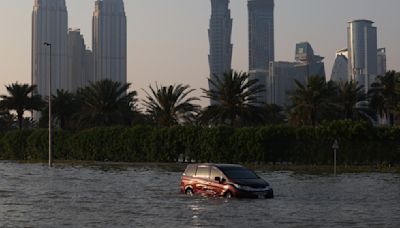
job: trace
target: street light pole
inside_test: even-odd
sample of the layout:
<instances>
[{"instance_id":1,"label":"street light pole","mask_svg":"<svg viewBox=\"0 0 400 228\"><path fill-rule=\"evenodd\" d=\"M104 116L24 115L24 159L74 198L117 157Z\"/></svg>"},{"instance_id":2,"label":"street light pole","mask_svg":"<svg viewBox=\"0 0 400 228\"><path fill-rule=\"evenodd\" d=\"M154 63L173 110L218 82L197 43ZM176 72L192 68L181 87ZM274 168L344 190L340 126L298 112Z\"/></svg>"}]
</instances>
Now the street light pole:
<instances>
[{"instance_id":1,"label":"street light pole","mask_svg":"<svg viewBox=\"0 0 400 228\"><path fill-rule=\"evenodd\" d=\"M337 140L335 140L333 145L332 148L334 151L334 174L336 177L337 171L337 150L339 149L339 145Z\"/></svg>"},{"instance_id":2,"label":"street light pole","mask_svg":"<svg viewBox=\"0 0 400 228\"><path fill-rule=\"evenodd\" d=\"M49 119L49 143L48 148L49 152L48 159L49 167L52 167L53 165L52 145L52 100L51 102L52 98L52 44L47 42L45 42L44 45L49 47L50 52L49 57L49 76L48 80L49 84L49 89L48 94L49 98L48 99L49 111L48 115Z\"/></svg>"}]
</instances>

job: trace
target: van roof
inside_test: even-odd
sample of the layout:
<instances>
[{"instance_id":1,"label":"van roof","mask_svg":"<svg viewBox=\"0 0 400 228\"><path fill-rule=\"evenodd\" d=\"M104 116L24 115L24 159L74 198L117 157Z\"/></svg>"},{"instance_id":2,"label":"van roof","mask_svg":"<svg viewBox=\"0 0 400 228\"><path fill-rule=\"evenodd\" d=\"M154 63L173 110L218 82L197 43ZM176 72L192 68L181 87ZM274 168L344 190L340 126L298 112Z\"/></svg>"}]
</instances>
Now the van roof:
<instances>
[{"instance_id":1,"label":"van roof","mask_svg":"<svg viewBox=\"0 0 400 228\"><path fill-rule=\"evenodd\" d=\"M200 163L196 164L190 164L192 165L203 166L201 165L208 166L214 166L220 168L236 167L243 167L242 165L236 164L223 164L207 163Z\"/></svg>"}]
</instances>

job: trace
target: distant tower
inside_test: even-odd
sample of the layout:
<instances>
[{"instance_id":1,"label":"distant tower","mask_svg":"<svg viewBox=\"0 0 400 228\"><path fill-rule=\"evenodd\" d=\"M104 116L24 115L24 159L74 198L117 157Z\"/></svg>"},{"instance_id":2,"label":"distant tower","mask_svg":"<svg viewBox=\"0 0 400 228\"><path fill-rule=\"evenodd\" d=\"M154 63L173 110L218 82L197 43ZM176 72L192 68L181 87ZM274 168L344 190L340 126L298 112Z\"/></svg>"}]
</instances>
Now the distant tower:
<instances>
[{"instance_id":1,"label":"distant tower","mask_svg":"<svg viewBox=\"0 0 400 228\"><path fill-rule=\"evenodd\" d=\"M378 48L378 52L377 61L378 59L377 68L377 74L382 76L386 74L387 68L386 51L386 49L384 48L380 48L379 50Z\"/></svg>"},{"instance_id":2,"label":"distant tower","mask_svg":"<svg viewBox=\"0 0 400 228\"><path fill-rule=\"evenodd\" d=\"M377 73L377 28L372 26L374 22L367 20L356 20L349 22L348 33L348 70L350 79L357 81L361 85L365 86L366 93L368 93L370 85L373 83L376 77Z\"/></svg>"},{"instance_id":3,"label":"distant tower","mask_svg":"<svg viewBox=\"0 0 400 228\"><path fill-rule=\"evenodd\" d=\"M67 46L68 16L65 0L35 0L33 8L32 19L32 84L37 85L39 94L43 96L47 96L49 87L48 81L49 77L49 68L50 56L49 47L44 46L44 42L51 43L52 53L51 59L52 63L52 90L53 94L57 89L67 89Z\"/></svg>"},{"instance_id":4,"label":"distant tower","mask_svg":"<svg viewBox=\"0 0 400 228\"><path fill-rule=\"evenodd\" d=\"M270 61L274 61L274 0L248 0L249 28L249 70L256 70L260 69L267 70Z\"/></svg>"},{"instance_id":5,"label":"distant tower","mask_svg":"<svg viewBox=\"0 0 400 228\"><path fill-rule=\"evenodd\" d=\"M344 50L337 51L335 61L332 70L332 72L330 80L336 82L345 82L349 80L348 71L348 50L346 49L342 49Z\"/></svg>"},{"instance_id":6,"label":"distant tower","mask_svg":"<svg viewBox=\"0 0 400 228\"><path fill-rule=\"evenodd\" d=\"M295 62L270 62L269 73L267 79L267 103L272 104L276 104L284 107L291 105L290 95L296 90L295 80L304 85L306 84L309 76L319 76L326 79L324 61L324 57L315 54L311 45L307 42L296 43L295 58Z\"/></svg>"},{"instance_id":7,"label":"distant tower","mask_svg":"<svg viewBox=\"0 0 400 228\"><path fill-rule=\"evenodd\" d=\"M89 81L93 81L92 70L93 66L91 61L93 57L90 50L87 50L83 36L79 29L70 29L68 33L68 82L67 87L69 91L74 92L79 88L86 87L89 83Z\"/></svg>"},{"instance_id":8,"label":"distant tower","mask_svg":"<svg viewBox=\"0 0 400 228\"><path fill-rule=\"evenodd\" d=\"M127 24L123 0L96 0L95 5L95 9L93 17L93 40L94 70L94 77L95 81L105 79L109 79L120 82L125 83L127 82Z\"/></svg>"},{"instance_id":9,"label":"distant tower","mask_svg":"<svg viewBox=\"0 0 400 228\"><path fill-rule=\"evenodd\" d=\"M210 52L209 56L210 78L214 81L215 77L220 77L226 72L231 70L232 53L233 45L231 44L232 24L232 20L230 11L229 6L229 0L211 0L212 11L211 15L209 33ZM211 90L213 86L210 83L209 87Z\"/></svg>"},{"instance_id":10,"label":"distant tower","mask_svg":"<svg viewBox=\"0 0 400 228\"><path fill-rule=\"evenodd\" d=\"M274 61L275 57L274 42L274 0L248 0L249 31L249 70L251 78L258 79L260 83L265 85L269 69L269 63ZM266 102L266 94L259 98L261 101Z\"/></svg>"}]
</instances>

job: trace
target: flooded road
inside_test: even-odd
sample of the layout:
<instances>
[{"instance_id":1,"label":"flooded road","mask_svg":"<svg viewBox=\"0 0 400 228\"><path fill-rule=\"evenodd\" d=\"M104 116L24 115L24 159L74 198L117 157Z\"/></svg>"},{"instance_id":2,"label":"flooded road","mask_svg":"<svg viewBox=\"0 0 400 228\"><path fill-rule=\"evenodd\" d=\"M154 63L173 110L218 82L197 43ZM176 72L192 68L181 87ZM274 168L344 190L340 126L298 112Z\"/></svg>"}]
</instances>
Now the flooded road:
<instances>
[{"instance_id":1,"label":"flooded road","mask_svg":"<svg viewBox=\"0 0 400 228\"><path fill-rule=\"evenodd\" d=\"M59 165L52 169L42 164L24 164L0 162L0 227L400 227L400 175L396 174L367 173L361 174L343 174L336 177L331 176L295 174L288 172L259 173L274 187L275 198L267 200L245 200L196 197L189 197L179 193L180 173L164 171L160 169L140 167L133 167L81 166Z\"/></svg>"}]
</instances>

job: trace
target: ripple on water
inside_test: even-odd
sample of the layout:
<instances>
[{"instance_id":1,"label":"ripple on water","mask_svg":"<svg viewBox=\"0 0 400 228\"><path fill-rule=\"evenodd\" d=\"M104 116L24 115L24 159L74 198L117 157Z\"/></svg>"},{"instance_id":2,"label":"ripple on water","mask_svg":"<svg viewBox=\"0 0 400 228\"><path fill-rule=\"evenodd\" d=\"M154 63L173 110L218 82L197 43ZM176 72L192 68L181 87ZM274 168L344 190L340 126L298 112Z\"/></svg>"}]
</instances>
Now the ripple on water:
<instances>
[{"instance_id":1,"label":"ripple on water","mask_svg":"<svg viewBox=\"0 0 400 228\"><path fill-rule=\"evenodd\" d=\"M0 227L52 227L56 226L77 227L244 227L400 227L400 177L396 174L380 174L376 173L360 174L343 174L336 177L319 175L304 175L287 172L274 172L260 174L274 187L276 198L269 200L228 200L219 198L189 197L179 193L180 173L164 172L162 170L143 167L115 166L75 166L61 165L49 170L46 165L32 164L0 163Z\"/></svg>"}]
</instances>

